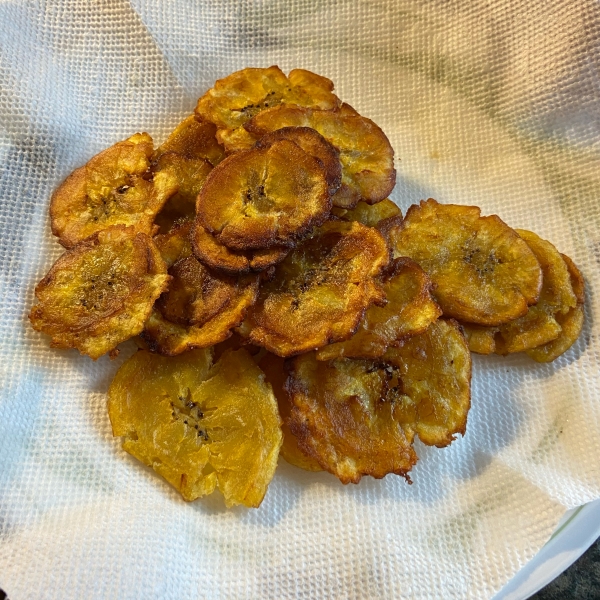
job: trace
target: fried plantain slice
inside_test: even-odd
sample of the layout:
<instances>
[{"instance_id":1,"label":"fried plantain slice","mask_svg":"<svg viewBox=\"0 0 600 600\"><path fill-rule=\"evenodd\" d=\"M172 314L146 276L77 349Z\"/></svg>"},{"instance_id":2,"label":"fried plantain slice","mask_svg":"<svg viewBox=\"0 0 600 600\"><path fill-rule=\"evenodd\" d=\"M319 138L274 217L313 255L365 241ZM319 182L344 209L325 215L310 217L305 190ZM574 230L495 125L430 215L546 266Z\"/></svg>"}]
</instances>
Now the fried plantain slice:
<instances>
[{"instance_id":1,"label":"fried plantain slice","mask_svg":"<svg viewBox=\"0 0 600 600\"><path fill-rule=\"evenodd\" d=\"M166 153L172 153L191 159L203 159L208 161L212 166L216 166L225 156L225 151L216 138L217 127L212 123L192 115L184 119L157 150L153 160L157 160Z\"/></svg>"},{"instance_id":2,"label":"fried plantain slice","mask_svg":"<svg viewBox=\"0 0 600 600\"><path fill-rule=\"evenodd\" d=\"M75 348L94 359L115 349L118 344L140 333L155 301L166 288L170 279L161 256L152 239L130 227L112 226L91 236L63 254L37 286L35 292L39 303L32 308L29 317L33 328L52 336L51 346L61 348Z\"/></svg>"},{"instance_id":3,"label":"fried plantain slice","mask_svg":"<svg viewBox=\"0 0 600 600\"><path fill-rule=\"evenodd\" d=\"M561 332L555 340L526 351L529 356L537 362L551 362L570 348L579 336L583 327L584 317L584 303L585 299L584 286L584 280L580 271L570 257L563 254L561 256L566 264L569 272L572 289L575 295L577 301L576 306L571 308L568 312L564 313L559 312L554 316L561 327Z\"/></svg>"},{"instance_id":4,"label":"fried plantain slice","mask_svg":"<svg viewBox=\"0 0 600 600\"><path fill-rule=\"evenodd\" d=\"M152 139L147 133L138 133L124 141L118 143L95 156L85 165L75 170L53 193L50 205L50 212L52 231L59 238L62 245L69 248L91 235L112 225L132 226L137 231L150 235L154 232L154 219L168 199L177 192L178 183L174 174L165 171L152 176L149 170L153 147Z\"/></svg>"},{"instance_id":5,"label":"fried plantain slice","mask_svg":"<svg viewBox=\"0 0 600 600\"><path fill-rule=\"evenodd\" d=\"M212 350L204 349L169 358L140 350L122 365L111 384L108 395L108 409L114 436L122 436L124 450L154 470L179 491L185 500L191 501L211 493L218 487L222 493L228 507L241 504L250 507L259 507L275 471L282 437L276 400L262 373L245 350L227 351L212 367Z\"/></svg>"},{"instance_id":6,"label":"fried plantain slice","mask_svg":"<svg viewBox=\"0 0 600 600\"><path fill-rule=\"evenodd\" d=\"M258 291L258 275L233 277L216 273L205 267L193 256L189 237L192 221L179 222L168 234L156 236L156 244L169 268L168 272L172 279L168 290L162 294L156 303L142 335L150 350L172 356L194 348L208 347L220 342L232 335L231 329L241 323L248 308L256 299Z\"/></svg>"},{"instance_id":7,"label":"fried plantain slice","mask_svg":"<svg viewBox=\"0 0 600 600\"><path fill-rule=\"evenodd\" d=\"M381 283L387 299L387 304L382 307L373 305L368 308L355 334L348 340L328 345L318 350L316 356L318 360L329 360L342 357L355 358L377 358L383 355L389 346L397 345L403 338L424 332L441 314L441 310L431 296L432 284L425 272L413 261L407 258L396 258L381 276Z\"/></svg>"},{"instance_id":8,"label":"fried plantain slice","mask_svg":"<svg viewBox=\"0 0 600 600\"><path fill-rule=\"evenodd\" d=\"M389 261L389 252L385 240L376 230L355 222L329 221L315 231L311 237L304 241L276 267L274 277L262 285L257 302L249 311L238 331L252 343L263 347L280 356L290 356L322 347L327 344L347 339L354 333L364 312L371 304L385 302L385 294L376 279Z\"/></svg>"},{"instance_id":9,"label":"fried plantain slice","mask_svg":"<svg viewBox=\"0 0 600 600\"><path fill-rule=\"evenodd\" d=\"M220 80L199 99L196 109L196 115L215 124L218 129L217 138L229 151L251 148L256 139L241 127L244 123L263 110L283 103L329 110L340 105L340 101L332 92L334 85L329 79L302 69L292 70L288 77L276 66L266 68L248 68L235 72Z\"/></svg>"},{"instance_id":10,"label":"fried plantain slice","mask_svg":"<svg viewBox=\"0 0 600 600\"><path fill-rule=\"evenodd\" d=\"M403 392L405 396L399 420L404 426L410 426L424 444L440 447L448 446L458 433L464 436L470 404L471 355L460 325L454 320L438 319L425 332L407 339L398 348L389 348L382 360L396 368Z\"/></svg>"},{"instance_id":11,"label":"fried plantain slice","mask_svg":"<svg viewBox=\"0 0 600 600\"><path fill-rule=\"evenodd\" d=\"M369 227L376 227L384 220L395 218L402 218L402 214L400 209L392 200L385 199L373 205L362 201L358 202L355 207L350 209L337 207L333 207L331 213L336 217L345 221L357 221Z\"/></svg>"},{"instance_id":12,"label":"fried plantain slice","mask_svg":"<svg viewBox=\"0 0 600 600\"><path fill-rule=\"evenodd\" d=\"M212 235L196 222L191 233L191 237L193 252L200 262L215 270L232 275L237 275L255 272L264 272L283 260L287 255L290 249L282 246L275 246L265 249L249 250L245 252L232 250L222 244Z\"/></svg>"},{"instance_id":13,"label":"fried plantain slice","mask_svg":"<svg viewBox=\"0 0 600 600\"><path fill-rule=\"evenodd\" d=\"M390 366L371 361L344 359L326 362L317 361L313 352L292 358L287 386L292 405L289 427L298 440L299 448L318 462L322 468L338 477L342 483L358 483L363 475L381 478L390 473L406 476L418 459L412 445L414 437L411 427L404 427L398 415L403 411L404 398L400 386L394 385Z\"/></svg>"},{"instance_id":14,"label":"fried plantain slice","mask_svg":"<svg viewBox=\"0 0 600 600\"><path fill-rule=\"evenodd\" d=\"M272 387L277 400L282 423L283 442L279 453L289 464L308 471L322 471L321 467L317 461L304 453L299 447L297 439L292 433L287 422L291 413L291 403L285 385L287 378L283 359L267 351L263 351L257 364L264 373L266 380Z\"/></svg>"},{"instance_id":15,"label":"fried plantain slice","mask_svg":"<svg viewBox=\"0 0 600 600\"><path fill-rule=\"evenodd\" d=\"M445 314L464 322L485 325L501 325L525 314L529 306L538 300L542 282L542 272L536 257L523 239L496 216L481 217L479 207L439 204L433 198L410 207L401 226L390 231L390 240L396 256L407 256L418 262L435 284L434 296Z\"/></svg>"},{"instance_id":16,"label":"fried plantain slice","mask_svg":"<svg viewBox=\"0 0 600 600\"><path fill-rule=\"evenodd\" d=\"M212 171L198 197L196 208L198 224L216 237L219 242L234 250L240 251L269 248L273 246L291 246L314 226L321 224L327 217L331 208L331 201L328 193L325 170L320 162L305 152L296 144L287 140L279 140L267 147L238 152L227 158Z\"/></svg>"},{"instance_id":17,"label":"fried plantain slice","mask_svg":"<svg viewBox=\"0 0 600 600\"><path fill-rule=\"evenodd\" d=\"M308 154L318 159L322 164L324 168L327 182L329 195L332 196L337 192L341 184L341 165L339 157L339 151L335 148L317 132L313 129L306 127L286 127L265 135L254 146L260 148L265 148L282 139L291 141L298 145Z\"/></svg>"},{"instance_id":18,"label":"fried plantain slice","mask_svg":"<svg viewBox=\"0 0 600 600\"><path fill-rule=\"evenodd\" d=\"M339 151L342 168L342 185L332 199L333 205L345 208L352 208L361 199L372 205L386 198L395 186L396 173L394 166L394 152L388 139L380 128L370 120L346 109L332 110L318 110L284 105L262 111L244 125L248 131L256 136L261 137L273 131L286 127L309 127L316 130L335 148Z\"/></svg>"},{"instance_id":19,"label":"fried plantain slice","mask_svg":"<svg viewBox=\"0 0 600 600\"><path fill-rule=\"evenodd\" d=\"M529 308L526 314L508 323L495 327L479 327L467 326L467 335L471 351L487 354L494 352L503 355L529 350L548 343L558 338L562 329L557 317L566 314L577 306L577 298L572 288L571 279L567 265L561 255L551 243L542 239L534 233L524 230L516 230L532 251L540 264L543 275L542 286L538 302Z\"/></svg>"}]
</instances>

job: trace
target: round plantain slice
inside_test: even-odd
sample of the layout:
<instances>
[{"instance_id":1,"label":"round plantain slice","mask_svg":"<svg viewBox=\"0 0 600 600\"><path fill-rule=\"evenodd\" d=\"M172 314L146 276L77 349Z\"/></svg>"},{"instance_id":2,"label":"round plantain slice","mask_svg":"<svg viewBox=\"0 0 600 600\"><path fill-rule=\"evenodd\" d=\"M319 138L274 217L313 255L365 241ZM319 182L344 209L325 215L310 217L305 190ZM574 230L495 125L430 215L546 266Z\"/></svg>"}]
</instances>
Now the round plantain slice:
<instances>
[{"instance_id":1,"label":"round plantain slice","mask_svg":"<svg viewBox=\"0 0 600 600\"><path fill-rule=\"evenodd\" d=\"M410 426L424 444L440 447L448 446L458 433L464 436L470 404L471 355L460 325L454 320L438 319L423 333L407 339L398 348L389 348L382 360L396 368L396 374L401 382L401 387L405 396L399 420L404 426Z\"/></svg>"},{"instance_id":2,"label":"round plantain slice","mask_svg":"<svg viewBox=\"0 0 600 600\"><path fill-rule=\"evenodd\" d=\"M324 168L327 182L329 195L332 196L337 192L341 184L341 165L339 157L339 152L317 132L313 129L306 127L286 127L270 133L262 137L255 145L255 147L262 148L267 148L277 141L282 140L288 140L293 142L299 146L308 154L318 159L322 164Z\"/></svg>"},{"instance_id":3,"label":"round plantain slice","mask_svg":"<svg viewBox=\"0 0 600 600\"><path fill-rule=\"evenodd\" d=\"M265 381L262 373L245 350L228 351L211 367L212 351L207 348L168 358L140 350L124 363L115 376L108 393L108 410L114 436L122 436L124 450L154 470L179 491L185 500L191 501L211 493L218 487L222 493L228 507L241 504L250 507L259 507L274 474L282 439L277 404L270 386Z\"/></svg>"},{"instance_id":4,"label":"round plantain slice","mask_svg":"<svg viewBox=\"0 0 600 600\"><path fill-rule=\"evenodd\" d=\"M394 228L389 235L395 256L408 256L420 264L436 286L434 295L445 315L467 323L486 325L501 325L525 314L529 306L539 299L542 281L542 272L537 259L524 240L495 215L481 218L479 207L439 204L433 198L410 207L400 227Z\"/></svg>"},{"instance_id":5,"label":"round plantain slice","mask_svg":"<svg viewBox=\"0 0 600 600\"><path fill-rule=\"evenodd\" d=\"M227 158L212 171L198 197L196 207L197 223L229 248L240 251L269 248L273 246L291 246L314 226L322 223L327 217L331 208L331 202L328 192L325 170L320 162L305 152L296 144L287 140L279 140L267 147L238 152Z\"/></svg>"},{"instance_id":6,"label":"round plantain slice","mask_svg":"<svg viewBox=\"0 0 600 600\"><path fill-rule=\"evenodd\" d=\"M347 208L333 207L331 213L336 217L345 221L357 221L369 227L377 227L384 221L390 219L402 219L402 214L400 209L392 200L386 199L373 205L362 201L358 202L354 208Z\"/></svg>"},{"instance_id":7,"label":"round plantain slice","mask_svg":"<svg viewBox=\"0 0 600 600\"><path fill-rule=\"evenodd\" d=\"M33 328L52 336L51 346L61 348L75 348L94 359L108 352L113 352L118 344L140 333L155 301L167 287L170 279L160 254L150 237L129 227L112 226L91 236L63 254L37 286L35 292L39 303L32 308L29 317Z\"/></svg>"},{"instance_id":8,"label":"round plantain slice","mask_svg":"<svg viewBox=\"0 0 600 600\"><path fill-rule=\"evenodd\" d=\"M243 124L261 111L283 103L329 110L340 105L339 99L332 93L333 83L328 79L305 70L298 69L291 71L288 77L276 66L266 68L248 68L235 72L220 80L199 99L196 109L196 115L215 124L218 129L217 138L229 151L251 148L256 139L242 128Z\"/></svg>"},{"instance_id":9,"label":"round plantain slice","mask_svg":"<svg viewBox=\"0 0 600 600\"><path fill-rule=\"evenodd\" d=\"M266 380L272 387L277 400L282 423L283 442L279 453L289 464L308 471L322 471L321 467L315 459L307 455L299 448L297 439L290 430L288 422L291 412L291 403L285 385L287 374L285 370L284 359L264 350L257 364L264 373Z\"/></svg>"},{"instance_id":10,"label":"round plantain slice","mask_svg":"<svg viewBox=\"0 0 600 600\"><path fill-rule=\"evenodd\" d=\"M583 327L584 317L584 303L585 299L584 286L584 280L580 271L570 257L563 254L562 257L567 266L570 275L571 285L577 301L576 306L571 308L568 312L564 313L558 312L555 317L561 328L561 332L555 340L526 351L529 356L537 362L551 362L570 348L579 336Z\"/></svg>"},{"instance_id":11,"label":"round plantain slice","mask_svg":"<svg viewBox=\"0 0 600 600\"><path fill-rule=\"evenodd\" d=\"M150 350L172 356L191 349L211 346L224 340L231 336L233 328L241 323L248 308L256 299L258 292L258 275L233 277L212 272L193 256L189 237L192 221L179 222L167 235L160 235L155 238L157 246L169 268L168 273L172 278L168 291L164 292L157 301L142 335Z\"/></svg>"},{"instance_id":12,"label":"round plantain slice","mask_svg":"<svg viewBox=\"0 0 600 600\"><path fill-rule=\"evenodd\" d=\"M150 235L155 231L154 219L168 199L177 192L178 186L177 178L171 173L166 171L152 175L149 170L153 147L152 139L147 133L138 133L126 140L118 143L95 156L85 165L75 170L58 188L52 196L50 206L52 233L59 237L62 245L69 248L91 235L112 225L132 226L137 231Z\"/></svg>"},{"instance_id":13,"label":"round plantain slice","mask_svg":"<svg viewBox=\"0 0 600 600\"><path fill-rule=\"evenodd\" d=\"M322 468L335 475L343 483L358 483L364 474L380 478L391 472L408 478L409 472L418 459L412 445L414 437L411 427L403 425L400 418L405 400L400 386L394 383L391 367L386 364L363 360L341 359L328 362L317 361L314 353L308 353L294 358L291 362L287 387L292 404L289 426L301 450L315 459Z\"/></svg>"},{"instance_id":14,"label":"round plantain slice","mask_svg":"<svg viewBox=\"0 0 600 600\"><path fill-rule=\"evenodd\" d=\"M366 227L356 222L349 223L330 221L319 228L287 256L275 269L274 277L262 285L257 302L248 312L246 319L237 331L251 343L264 347L275 354L286 357L319 348L327 344L348 339L355 331L364 312L372 304L385 302L385 293L376 279L390 259L386 241L375 229Z\"/></svg>"},{"instance_id":15,"label":"round plantain slice","mask_svg":"<svg viewBox=\"0 0 600 600\"><path fill-rule=\"evenodd\" d=\"M338 150L342 167L342 185L332 199L333 205L345 208L352 208L361 199L372 205L386 198L395 186L394 152L388 139L380 128L372 121L346 109L332 110L319 110L283 105L263 111L246 123L244 127L255 136L260 137L284 127L310 127L323 136L332 146Z\"/></svg>"},{"instance_id":16,"label":"round plantain slice","mask_svg":"<svg viewBox=\"0 0 600 600\"><path fill-rule=\"evenodd\" d=\"M276 246L265 249L249 250L245 252L232 250L222 244L212 235L196 222L191 233L192 248L197 259L204 264L211 268L226 274L235 275L245 274L253 272L264 272L283 260L287 255L290 249L282 246Z\"/></svg>"},{"instance_id":17,"label":"round plantain slice","mask_svg":"<svg viewBox=\"0 0 600 600\"><path fill-rule=\"evenodd\" d=\"M573 290L569 270L561 255L551 243L542 239L534 233L524 230L516 230L532 251L540 264L543 275L542 286L538 302L529 308L526 314L512 321L496 327L466 326L467 336L471 351L484 354L494 353L503 355L526 351L548 343L558 338L562 330L558 317L566 314L577 306L577 297Z\"/></svg>"},{"instance_id":18,"label":"round plantain slice","mask_svg":"<svg viewBox=\"0 0 600 600\"><path fill-rule=\"evenodd\" d=\"M383 355L389 346L397 345L403 338L424 332L441 314L441 310L431 297L432 283L425 273L413 260L406 258L396 258L381 276L381 283L387 299L387 304L382 307L373 305L368 308L355 334L348 340L328 345L318 350L316 356L318 360L328 360L345 357L352 358L377 358Z\"/></svg>"}]
</instances>

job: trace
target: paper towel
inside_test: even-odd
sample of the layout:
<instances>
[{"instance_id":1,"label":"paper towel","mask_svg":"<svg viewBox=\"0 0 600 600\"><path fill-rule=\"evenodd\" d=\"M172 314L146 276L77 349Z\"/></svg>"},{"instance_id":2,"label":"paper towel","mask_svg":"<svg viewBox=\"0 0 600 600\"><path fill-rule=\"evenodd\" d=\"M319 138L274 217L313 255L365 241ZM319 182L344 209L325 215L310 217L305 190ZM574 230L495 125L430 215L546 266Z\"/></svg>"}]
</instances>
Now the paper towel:
<instances>
[{"instance_id":1,"label":"paper towel","mask_svg":"<svg viewBox=\"0 0 600 600\"><path fill-rule=\"evenodd\" d=\"M65 0L58 2L5 0L0 3L0 365L0 586L13 599L345 598L483 599L491 597L541 548L566 509L600 497L600 360L598 288L600 255L600 7L591 0L528 2L524 0L433 0L241 0ZM159 143L216 79L245 66L307 68L334 79L338 96L381 125L397 152L398 183L392 197L403 209L423 198L482 206L484 214L497 213L512 226L532 229L574 258L588 281L586 324L580 340L567 354L547 366L523 357L474 357L472 406L466 436L444 450L418 445L412 486L393 476L344 487L329 474L303 472L282 462L260 509L226 509L218 493L188 505L160 478L120 450L119 440L113 440L105 407L106 391L116 369L134 349L126 344L120 359L92 361L74 351L52 351L45 336L32 331L27 322L34 286L62 251L50 231L47 213L50 192L70 172L100 150L138 131L148 131Z\"/></svg>"}]
</instances>

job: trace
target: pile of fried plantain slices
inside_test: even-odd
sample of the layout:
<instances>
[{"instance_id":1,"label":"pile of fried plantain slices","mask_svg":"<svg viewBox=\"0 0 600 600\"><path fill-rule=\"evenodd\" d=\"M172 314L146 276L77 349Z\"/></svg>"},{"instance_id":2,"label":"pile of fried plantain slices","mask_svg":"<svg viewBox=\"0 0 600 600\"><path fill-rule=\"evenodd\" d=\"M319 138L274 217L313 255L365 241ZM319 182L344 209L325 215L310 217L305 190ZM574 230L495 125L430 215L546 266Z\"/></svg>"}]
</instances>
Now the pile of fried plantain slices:
<instances>
[{"instance_id":1,"label":"pile of fried plantain slices","mask_svg":"<svg viewBox=\"0 0 600 600\"><path fill-rule=\"evenodd\" d=\"M92 358L118 355L118 345L135 336L140 349L119 368L108 393L108 410L114 435L122 437L123 449L153 469L190 501L220 489L227 505L260 506L280 456L301 469L332 472L343 483L357 483L365 474L379 479L392 472L407 479L416 460L415 436L428 446L445 447L465 431L471 400L471 352L483 354L524 352L537 362L553 361L574 343L583 327L584 280L572 260L532 232L512 229L497 216L482 216L478 207L438 203L432 198L411 206L405 217L388 197L395 185L394 152L382 129L335 96L331 80L299 68L286 75L276 67L243 69L220 80L199 99L195 114L188 116L156 150L150 135L141 132L108 148L74 171L54 193L49 204L52 230L66 250L34 290L38 301L28 316L34 329L49 334L54 348L75 348Z\"/></svg>"}]
</instances>

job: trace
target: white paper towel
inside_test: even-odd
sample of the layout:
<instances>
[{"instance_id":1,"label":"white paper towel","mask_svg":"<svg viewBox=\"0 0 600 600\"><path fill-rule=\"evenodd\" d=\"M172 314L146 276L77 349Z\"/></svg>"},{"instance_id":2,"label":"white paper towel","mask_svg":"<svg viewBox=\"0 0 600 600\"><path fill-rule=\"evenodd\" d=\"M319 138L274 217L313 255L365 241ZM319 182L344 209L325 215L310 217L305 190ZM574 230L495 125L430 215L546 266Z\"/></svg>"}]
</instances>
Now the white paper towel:
<instances>
[{"instance_id":1,"label":"white paper towel","mask_svg":"<svg viewBox=\"0 0 600 600\"><path fill-rule=\"evenodd\" d=\"M0 585L12 600L34 599L341 598L481 599L491 597L543 545L566 509L600 497L600 344L599 340L600 188L600 7L591 0L476 0L472 1L360 0L99 0L27 1L0 1L0 372ZM71 171L101 149L142 129L161 141L215 79L245 66L305 67L334 79L339 96L384 128L398 156L398 183L392 197L404 209L421 198L480 205L486 214L497 213L512 226L532 229L575 258L588 283L586 326L579 342L565 355L550 365L539 365L524 356L474 358L472 407L466 436L444 451L419 445L413 486L394 476L345 487L328 474L302 472L282 462L260 510L225 509L219 494L187 505L164 481L122 452L112 436L104 402L109 381L132 347L113 363L106 356L95 363L73 351L50 350L47 338L32 331L26 320L35 284L61 252L49 230L47 212L50 191Z\"/></svg>"}]
</instances>

